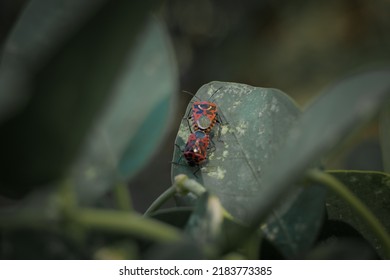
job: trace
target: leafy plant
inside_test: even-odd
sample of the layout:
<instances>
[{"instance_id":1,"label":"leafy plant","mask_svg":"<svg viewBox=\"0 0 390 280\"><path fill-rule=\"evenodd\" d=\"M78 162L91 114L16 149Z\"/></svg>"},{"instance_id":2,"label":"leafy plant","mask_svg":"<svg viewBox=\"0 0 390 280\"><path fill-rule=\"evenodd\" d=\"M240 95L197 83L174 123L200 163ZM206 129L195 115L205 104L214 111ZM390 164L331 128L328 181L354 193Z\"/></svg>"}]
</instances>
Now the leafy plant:
<instances>
[{"instance_id":1,"label":"leafy plant","mask_svg":"<svg viewBox=\"0 0 390 280\"><path fill-rule=\"evenodd\" d=\"M178 76L169 39L161 22L148 16L155 2L145 1L137 5L128 1L57 1L63 5L49 5L53 1L33 0L26 7L3 47L0 78L0 194L15 201L0 208L0 256L4 259L140 259L188 259L211 258L280 259L390 258L389 174L377 171L323 170L323 159L360 127L381 113L383 156L386 167L390 153L389 148L387 103L390 99L390 70L372 70L347 77L328 89L309 107L302 110L285 94L278 89L260 88L238 83L215 81L202 86L193 99L210 100L215 102L224 121L213 128L211 135L212 141L207 163L191 168L185 161L182 150L190 133L190 103L178 130L172 162L172 185L154 201L142 216L133 210L126 182L142 169L160 145L171 124ZM114 194L116 205L109 207L102 202L107 193ZM177 207L162 208L165 202L175 197ZM44 7L50 18L39 17Z\"/></svg>"}]
</instances>

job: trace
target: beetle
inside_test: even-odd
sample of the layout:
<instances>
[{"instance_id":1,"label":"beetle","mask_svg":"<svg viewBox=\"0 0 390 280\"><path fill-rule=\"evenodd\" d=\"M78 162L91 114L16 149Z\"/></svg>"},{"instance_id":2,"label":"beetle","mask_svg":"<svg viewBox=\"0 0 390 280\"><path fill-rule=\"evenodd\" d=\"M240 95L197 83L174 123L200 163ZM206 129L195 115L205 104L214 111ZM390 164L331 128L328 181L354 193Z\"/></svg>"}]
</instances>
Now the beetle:
<instances>
[{"instance_id":1,"label":"beetle","mask_svg":"<svg viewBox=\"0 0 390 280\"><path fill-rule=\"evenodd\" d=\"M179 145L175 144L177 148L181 151L182 155L180 157L178 162L171 162L177 165L183 165L180 162L183 155L189 167L198 167L193 173L197 178L196 174L200 169L202 164L206 163L208 159L207 156L209 152L212 152L215 147L211 139L209 135L202 131L198 130L190 134L183 151Z\"/></svg>"},{"instance_id":2,"label":"beetle","mask_svg":"<svg viewBox=\"0 0 390 280\"><path fill-rule=\"evenodd\" d=\"M190 134L184 149L183 154L189 166L199 166L207 161L207 153L209 149L210 139L209 135L202 131L198 130Z\"/></svg>"},{"instance_id":3,"label":"beetle","mask_svg":"<svg viewBox=\"0 0 390 280\"><path fill-rule=\"evenodd\" d=\"M219 111L216 103L210 100L222 87L220 87L211 95L208 101L203 101L199 99L196 95L192 95L200 101L194 101L189 111L187 116L187 120L192 120L192 126L194 131L202 131L209 134L216 123L223 124L220 116L221 112ZM188 91L187 93L191 94Z\"/></svg>"}]
</instances>

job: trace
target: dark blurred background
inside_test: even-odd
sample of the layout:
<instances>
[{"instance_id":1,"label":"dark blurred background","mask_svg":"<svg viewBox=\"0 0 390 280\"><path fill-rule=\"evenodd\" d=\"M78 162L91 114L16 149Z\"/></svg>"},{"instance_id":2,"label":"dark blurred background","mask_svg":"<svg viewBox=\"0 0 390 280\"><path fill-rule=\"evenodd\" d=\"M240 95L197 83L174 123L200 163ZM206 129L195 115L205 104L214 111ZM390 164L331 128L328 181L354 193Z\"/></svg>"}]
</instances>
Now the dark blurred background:
<instances>
[{"instance_id":1,"label":"dark blurred background","mask_svg":"<svg viewBox=\"0 0 390 280\"><path fill-rule=\"evenodd\" d=\"M341 0L294 1L282 0L249 0L245 1L229 0L172 0L164 2L156 15L165 23L175 50L180 76L180 89L195 93L203 84L215 80L244 83L255 86L277 88L287 93L303 107L310 103L327 85L358 69L388 62L390 58L390 1L378 0L365 1ZM171 185L170 172L170 163L177 130L185 109L191 96L178 91L180 101L177 111L177 117L172 126L172 131L150 163L130 184L136 209L141 212L166 188ZM372 123L339 154L328 163L328 168L360 169L382 170L380 151L377 138L377 126ZM0 39L4 38L9 25L13 22L20 8L26 1L0 1Z\"/></svg>"},{"instance_id":2,"label":"dark blurred background","mask_svg":"<svg viewBox=\"0 0 390 280\"><path fill-rule=\"evenodd\" d=\"M175 49L180 75L180 89L195 93L201 85L215 80L244 83L255 86L277 88L282 90L293 98L303 107L310 103L326 87L351 72L367 67L384 64L390 60L390 1L319 0L313 1L264 0L260 1L250 0L244 1L226 0L191 0L185 1L174 0L165 2L160 12L160 17L166 24ZM131 184L132 190L141 196L135 200L135 206L141 211L145 210L143 203L152 199L157 188L163 185L170 186L170 160L178 125L191 96L178 92L181 102L171 134L154 160ZM382 170L380 148L377 138L378 130L377 125L373 123L328 161L327 168ZM158 180L149 176L151 172L160 171Z\"/></svg>"}]
</instances>

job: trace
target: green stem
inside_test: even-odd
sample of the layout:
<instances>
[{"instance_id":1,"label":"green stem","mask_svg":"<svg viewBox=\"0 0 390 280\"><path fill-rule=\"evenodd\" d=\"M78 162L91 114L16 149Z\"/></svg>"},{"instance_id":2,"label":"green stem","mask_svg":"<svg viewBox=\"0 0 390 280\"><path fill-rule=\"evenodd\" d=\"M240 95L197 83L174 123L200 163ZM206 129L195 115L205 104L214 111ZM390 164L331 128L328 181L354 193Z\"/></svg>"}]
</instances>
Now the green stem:
<instances>
[{"instance_id":1,"label":"green stem","mask_svg":"<svg viewBox=\"0 0 390 280\"><path fill-rule=\"evenodd\" d=\"M185 194L189 192L193 193L194 194L199 198L200 197L207 191L206 188L196 181L192 179L189 179L187 175L181 174L180 174L175 177L175 182L174 186L177 192L180 193ZM234 220L234 217L221 205L224 217L231 220Z\"/></svg>"},{"instance_id":2,"label":"green stem","mask_svg":"<svg viewBox=\"0 0 390 280\"><path fill-rule=\"evenodd\" d=\"M0 213L0 229L11 229L9 230L18 229L30 229L41 230L43 229L52 230L56 227L57 219L55 216L54 221L49 219L43 215L42 211L28 211L22 210L15 213Z\"/></svg>"},{"instance_id":3,"label":"green stem","mask_svg":"<svg viewBox=\"0 0 390 280\"><path fill-rule=\"evenodd\" d=\"M140 215L132 212L125 211L78 208L76 215L72 216L72 220L68 220L66 229L74 228L78 230L73 233L84 232L87 230L100 230L115 233L122 233L157 242L164 242L177 241L181 239L182 235L180 231L173 227L151 219L146 219ZM40 213L31 211L21 211L15 215L0 215L0 229L28 229L32 228L41 230L58 231L64 232L64 225L59 223L57 219L52 221Z\"/></svg>"},{"instance_id":4,"label":"green stem","mask_svg":"<svg viewBox=\"0 0 390 280\"><path fill-rule=\"evenodd\" d=\"M88 229L95 230L101 230L109 232L127 234L145 239L153 240L157 242L166 242L177 241L183 238L180 231L173 227L158 221L150 219L146 219L141 215L132 212L128 212L111 210L87 209L79 209L78 215L76 221Z\"/></svg>"},{"instance_id":5,"label":"green stem","mask_svg":"<svg viewBox=\"0 0 390 280\"><path fill-rule=\"evenodd\" d=\"M150 216L150 214L157 210L176 193L176 188L173 186L171 186L165 191L151 204L149 208L145 211L144 216Z\"/></svg>"},{"instance_id":6,"label":"green stem","mask_svg":"<svg viewBox=\"0 0 390 280\"><path fill-rule=\"evenodd\" d=\"M322 184L326 186L341 198L345 200L357 214L358 214L371 230L372 232L382 244L384 249L385 257L386 259L390 259L390 237L383 225L380 222L359 198L358 198L341 182L331 175L321 171L314 169L309 171L308 171L307 175L309 179Z\"/></svg>"},{"instance_id":7,"label":"green stem","mask_svg":"<svg viewBox=\"0 0 390 280\"><path fill-rule=\"evenodd\" d=\"M198 197L200 197L203 193L207 192L206 191L205 187L200 184L196 181L192 179L189 179L187 175L181 174L180 174L175 177L175 182L174 186L175 186L177 192L180 193L187 194L185 193L191 192L197 196Z\"/></svg>"},{"instance_id":8,"label":"green stem","mask_svg":"<svg viewBox=\"0 0 390 280\"><path fill-rule=\"evenodd\" d=\"M66 220L72 220L75 215L77 215L77 213L78 205L76 196L74 192L74 186L71 181L70 179L65 179L59 183L56 194L58 198L58 204L59 208L58 209L60 218Z\"/></svg>"},{"instance_id":9,"label":"green stem","mask_svg":"<svg viewBox=\"0 0 390 280\"><path fill-rule=\"evenodd\" d=\"M132 208L132 206L130 198L130 194L126 184L122 182L118 182L115 186L114 191L115 200L118 208L121 210L126 211L130 211Z\"/></svg>"}]
</instances>

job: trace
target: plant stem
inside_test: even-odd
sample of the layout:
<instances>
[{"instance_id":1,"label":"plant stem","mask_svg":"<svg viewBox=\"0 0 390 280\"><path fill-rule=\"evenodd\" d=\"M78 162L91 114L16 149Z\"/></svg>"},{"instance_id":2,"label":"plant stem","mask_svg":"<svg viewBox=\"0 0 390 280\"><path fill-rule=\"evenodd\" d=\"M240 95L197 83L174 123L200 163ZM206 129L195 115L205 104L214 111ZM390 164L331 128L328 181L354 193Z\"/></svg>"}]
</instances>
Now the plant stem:
<instances>
[{"instance_id":1,"label":"plant stem","mask_svg":"<svg viewBox=\"0 0 390 280\"><path fill-rule=\"evenodd\" d=\"M159 242L168 242L181 240L183 236L180 231L173 227L165 224L161 222L150 219L146 219L141 215L131 212L108 210L92 209L80 208L78 214L76 221L88 229L95 230L101 230L116 233L123 233Z\"/></svg>"},{"instance_id":2,"label":"plant stem","mask_svg":"<svg viewBox=\"0 0 390 280\"><path fill-rule=\"evenodd\" d=\"M13 215L0 215L0 229L35 229L53 231L59 231L63 233L65 229L76 229L75 234L85 232L85 230L100 230L113 233L120 233L158 242L168 242L181 240L183 236L180 231L173 227L151 219L147 219L136 213L126 211L106 210L83 208L78 208L76 215L72 216L72 220L68 220L66 228L61 225L58 220L52 221L38 212L30 211L21 211Z\"/></svg>"},{"instance_id":3,"label":"plant stem","mask_svg":"<svg viewBox=\"0 0 390 280\"><path fill-rule=\"evenodd\" d=\"M158 209L168 200L176 193L176 188L173 186L171 186L165 191L151 204L149 208L145 211L144 216L149 216L150 214Z\"/></svg>"},{"instance_id":4,"label":"plant stem","mask_svg":"<svg viewBox=\"0 0 390 280\"><path fill-rule=\"evenodd\" d=\"M371 230L382 244L384 249L385 257L386 259L390 259L390 237L383 225L380 222L361 200L354 195L344 184L333 176L324 172L320 171L316 169L313 169L308 171L307 175L309 179L322 184L328 187L332 191L347 202L354 211L358 214Z\"/></svg>"},{"instance_id":5,"label":"plant stem","mask_svg":"<svg viewBox=\"0 0 390 280\"><path fill-rule=\"evenodd\" d=\"M77 215L77 213L78 205L76 196L74 192L74 186L69 178L64 178L59 184L57 188L56 194L58 198L58 206L59 216L63 219L68 220L72 220L75 215Z\"/></svg>"},{"instance_id":6,"label":"plant stem","mask_svg":"<svg viewBox=\"0 0 390 280\"><path fill-rule=\"evenodd\" d=\"M45 229L52 230L55 226L52 221L43 216L41 211L19 211L15 214L16 213L5 214L1 213L0 218L0 229L12 230L15 229L31 229L40 230ZM53 222L56 223L57 221Z\"/></svg>"},{"instance_id":7,"label":"plant stem","mask_svg":"<svg viewBox=\"0 0 390 280\"><path fill-rule=\"evenodd\" d=\"M115 199L117 206L120 210L126 211L130 211L132 208L132 206L130 198L130 194L128 190L127 185L123 182L117 182L116 186L115 184L114 193Z\"/></svg>"},{"instance_id":8,"label":"plant stem","mask_svg":"<svg viewBox=\"0 0 390 280\"><path fill-rule=\"evenodd\" d=\"M200 197L207 191L206 188L196 181L192 179L189 179L187 175L181 174L180 174L175 177L175 182L174 186L177 192L186 194L186 193L190 192L197 196L198 198ZM223 212L224 217L228 219L234 220L234 218L221 204L221 208Z\"/></svg>"},{"instance_id":9,"label":"plant stem","mask_svg":"<svg viewBox=\"0 0 390 280\"><path fill-rule=\"evenodd\" d=\"M197 196L198 197L199 197L204 193L207 191L203 185L192 179L189 179L187 175L181 174L180 174L175 177L175 183L174 185L178 193L186 193L191 192Z\"/></svg>"}]
</instances>

